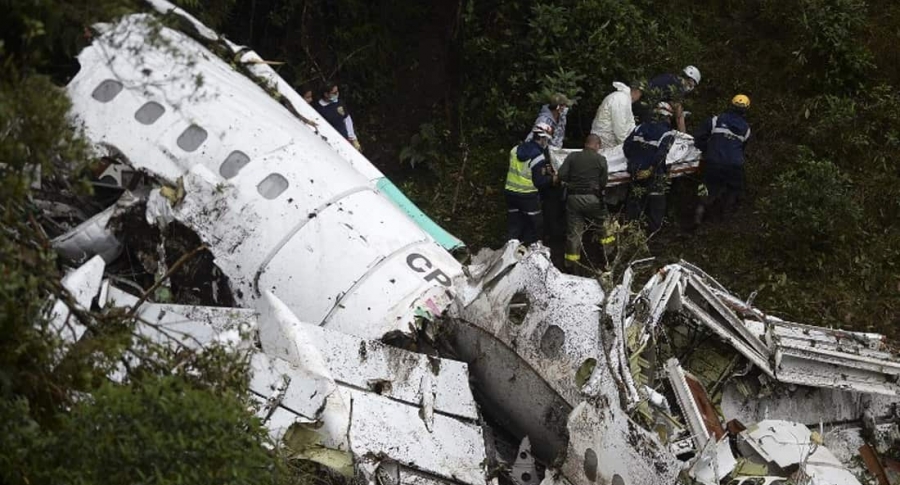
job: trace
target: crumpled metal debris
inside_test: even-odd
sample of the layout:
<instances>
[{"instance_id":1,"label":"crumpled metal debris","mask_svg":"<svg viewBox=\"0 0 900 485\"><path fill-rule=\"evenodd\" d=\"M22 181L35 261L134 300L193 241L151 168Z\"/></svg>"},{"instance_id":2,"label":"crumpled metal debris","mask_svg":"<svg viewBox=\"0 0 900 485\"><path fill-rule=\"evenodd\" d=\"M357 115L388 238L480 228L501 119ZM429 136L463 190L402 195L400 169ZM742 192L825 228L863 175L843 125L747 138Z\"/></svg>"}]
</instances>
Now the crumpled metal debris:
<instances>
[{"instance_id":1,"label":"crumpled metal debris","mask_svg":"<svg viewBox=\"0 0 900 485\"><path fill-rule=\"evenodd\" d=\"M144 217L153 225L181 224L208 247L244 310L145 303L138 309L140 337L197 350L214 342L252 353L250 390L257 400L256 411L277 441L285 444L297 458L316 461L350 476L356 467L372 484L484 483L486 455L480 413L468 383L471 370L485 414L521 442L512 477L520 485L532 485L539 480L534 458L559 468L546 471L541 484L672 484L681 470L700 483L716 483L728 473L739 478L753 466L729 449L733 440L746 444L743 451L779 465L796 466L814 480L846 483L845 453L838 459L812 437L791 444L792 453L806 445L804 461L765 444L759 430L778 437L788 428L795 435L815 423L859 420L864 395L875 430L900 393L900 363L884 347L881 336L810 327L774 318L731 294L719 283L689 263L667 266L654 274L639 293L632 293L633 269L607 295L597 281L559 273L540 244L526 249L513 240L498 251L483 251L465 268L443 249L435 232L397 204L398 194L376 169L317 115L259 56L227 41L165 0L149 0L158 12L174 11L192 25L201 42L168 27L154 26L151 14L131 15L99 29L102 35L78 57L83 68L68 86L76 116L93 142L112 148L163 186L150 192ZM667 358L658 342L675 325L710 335L729 350L698 363L688 351L667 363L668 383L655 376ZM84 309L98 293L100 305L135 305L137 299L103 283L103 259L96 256L66 278ZM106 211L60 239L59 250L77 260L93 253L115 260ZM386 346L390 342L442 339L444 325L451 326L450 349L472 365ZM772 424L766 417L790 415L790 402L805 399L836 403L802 415L803 423ZM672 173L696 169L696 152L687 136L670 155ZM203 41L229 48L265 86L261 87L212 54ZM62 307L54 309L53 327L73 343L85 333ZM623 181L620 155L610 152L612 186ZM751 426L719 423L716 406ZM178 45L185 55L174 60L163 44ZM165 273L165 253L159 253L155 271ZM161 36L167 42L147 43L149 35ZM286 103L271 98L274 89Z\"/></svg>"},{"instance_id":2,"label":"crumpled metal debris","mask_svg":"<svg viewBox=\"0 0 900 485\"><path fill-rule=\"evenodd\" d=\"M531 446L529 438L526 436L521 442L514 462L512 466L510 475L513 481L518 485L537 485L539 479L536 468L534 456L531 453Z\"/></svg>"},{"instance_id":3,"label":"crumpled metal debris","mask_svg":"<svg viewBox=\"0 0 900 485\"><path fill-rule=\"evenodd\" d=\"M550 464L557 457L565 457L561 472L573 485L612 481L617 475L628 483L669 484L679 473L676 461L649 432L633 423L619 403L619 387L611 369L623 365L618 361L612 363L606 350L611 345L601 311L605 296L597 281L564 274L552 266L547 249L535 249L519 254L518 243L514 240L501 250L480 255L473 275L481 275L481 279L468 283L481 288L473 300L451 309L455 323L452 338L454 349L468 362L481 392L486 397L485 412L494 414L503 426L517 435L531 437L535 456Z\"/></svg>"},{"instance_id":4,"label":"crumpled metal debris","mask_svg":"<svg viewBox=\"0 0 900 485\"><path fill-rule=\"evenodd\" d=\"M76 264L80 264L95 255L100 255L106 263L111 263L121 254L122 248L121 243L107 227L111 219L139 200L127 190L116 203L85 221L70 231L55 238L51 242L55 250L66 259Z\"/></svg>"},{"instance_id":5,"label":"crumpled metal debris","mask_svg":"<svg viewBox=\"0 0 900 485\"><path fill-rule=\"evenodd\" d=\"M93 300L101 291L103 276L105 265L104 260L99 256L95 256L84 264L66 274L62 279L62 286L73 296L75 308L83 310L90 309ZM68 344L76 343L88 329L77 318L73 318L71 309L66 302L57 299L51 310L49 322L49 330L53 336Z\"/></svg>"}]
</instances>

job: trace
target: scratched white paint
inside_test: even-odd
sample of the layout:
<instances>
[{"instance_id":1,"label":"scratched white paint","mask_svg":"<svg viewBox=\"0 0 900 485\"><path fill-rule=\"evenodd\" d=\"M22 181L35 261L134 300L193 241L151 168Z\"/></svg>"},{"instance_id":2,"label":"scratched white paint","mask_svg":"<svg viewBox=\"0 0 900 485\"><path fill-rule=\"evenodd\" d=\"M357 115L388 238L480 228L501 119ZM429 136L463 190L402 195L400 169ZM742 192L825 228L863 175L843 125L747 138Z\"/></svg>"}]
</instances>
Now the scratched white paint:
<instances>
[{"instance_id":1,"label":"scratched white paint","mask_svg":"<svg viewBox=\"0 0 900 485\"><path fill-rule=\"evenodd\" d=\"M423 309L439 314L450 303L450 281L461 276L461 265L379 191L372 180L338 152L321 134L331 127L313 127L300 120L251 81L185 34L155 24L149 14L130 15L110 27L78 56L82 68L67 88L73 103L71 114L95 145L114 147L135 167L175 186L182 180L187 196L173 207L174 216L208 242L216 263L228 278L240 305L254 307L267 289L280 297L302 321L323 325L367 338L379 338L393 331L412 335L416 328L415 310ZM139 109L151 101L166 110L152 124L144 124L135 117ZM91 96L103 82L119 83L121 91L106 103ZM237 154L249 161L230 179L222 166ZM199 126L206 134L198 148L178 141ZM273 192L259 188L273 180L287 181L287 188L272 199ZM316 284L309 284L309 275L315 275Z\"/></svg>"},{"instance_id":2,"label":"scratched white paint","mask_svg":"<svg viewBox=\"0 0 900 485\"><path fill-rule=\"evenodd\" d=\"M94 256L81 266L67 273L61 280L61 284L72 296L77 309L86 310L90 309L92 300L100 291L105 265L104 260L99 256ZM79 340L87 329L75 318L71 318L71 311L67 304L60 300L56 300L50 314L49 329L53 334L67 343L73 343Z\"/></svg>"}]
</instances>

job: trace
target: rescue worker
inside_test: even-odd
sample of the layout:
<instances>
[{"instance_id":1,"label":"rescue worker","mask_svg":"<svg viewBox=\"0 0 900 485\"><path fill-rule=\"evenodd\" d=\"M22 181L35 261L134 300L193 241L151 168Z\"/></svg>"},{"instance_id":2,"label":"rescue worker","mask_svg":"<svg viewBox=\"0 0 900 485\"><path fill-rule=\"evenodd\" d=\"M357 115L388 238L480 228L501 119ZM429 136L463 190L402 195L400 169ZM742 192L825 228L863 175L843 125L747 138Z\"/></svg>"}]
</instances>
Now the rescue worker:
<instances>
[{"instance_id":1,"label":"rescue worker","mask_svg":"<svg viewBox=\"0 0 900 485\"><path fill-rule=\"evenodd\" d=\"M581 258L583 235L586 229L585 225L595 229L601 242L605 246L612 242L612 238L607 238L605 232L606 207L603 201L603 193L608 180L608 162L599 152L602 146L600 137L594 133L587 135L583 150L569 154L559 169L558 180L567 190L568 195L566 204L567 234L564 261L564 266L568 269L574 269Z\"/></svg>"},{"instance_id":2,"label":"rescue worker","mask_svg":"<svg viewBox=\"0 0 900 485\"><path fill-rule=\"evenodd\" d=\"M675 140L676 132L671 126L673 112L670 103L660 102L654 110L649 122L641 123L627 138L623 146L623 151L627 161L627 167L631 180L626 206L626 216L628 220L638 220L645 212L649 221L649 231L653 233L660 229L666 210L665 192L667 177L666 157Z\"/></svg>"},{"instance_id":3,"label":"rescue worker","mask_svg":"<svg viewBox=\"0 0 900 485\"><path fill-rule=\"evenodd\" d=\"M543 235L543 219L539 190L552 184L554 179L549 169L549 161L544 152L553 135L553 129L548 123L537 123L533 129L531 140L519 144L510 151L510 159L505 188L508 222L507 240L516 239L526 245L530 245L542 239Z\"/></svg>"},{"instance_id":4,"label":"rescue worker","mask_svg":"<svg viewBox=\"0 0 900 485\"><path fill-rule=\"evenodd\" d=\"M751 133L750 127L746 119L746 113L750 106L750 99L747 95L739 94L732 98L730 107L723 113L707 120L695 133L695 146L702 151L704 163L703 172L703 182L706 187L707 194L696 209L694 222L698 225L702 222L705 213L714 208L721 209L723 214L729 213L735 204L743 194L745 183L744 173L745 149Z\"/></svg>"},{"instance_id":5,"label":"rescue worker","mask_svg":"<svg viewBox=\"0 0 900 485\"><path fill-rule=\"evenodd\" d=\"M319 91L320 100L312 105L321 116L354 146L357 150L362 151L361 147L354 130L352 119L343 104L339 99L339 89L336 83L327 82L322 85Z\"/></svg>"},{"instance_id":6,"label":"rescue worker","mask_svg":"<svg viewBox=\"0 0 900 485\"><path fill-rule=\"evenodd\" d=\"M300 93L303 99L312 107L315 99L314 96L314 90L311 85L303 85L300 89Z\"/></svg>"},{"instance_id":7,"label":"rescue worker","mask_svg":"<svg viewBox=\"0 0 900 485\"><path fill-rule=\"evenodd\" d=\"M695 66L689 65L679 74L668 73L659 75L651 79L648 83L645 95L647 103L643 103L642 114L647 116L650 106L655 106L660 102L667 102L672 106L678 130L686 133L683 105L683 101L686 95L695 89L701 81L700 71Z\"/></svg>"},{"instance_id":8,"label":"rescue worker","mask_svg":"<svg viewBox=\"0 0 900 485\"><path fill-rule=\"evenodd\" d=\"M550 97L549 103L542 106L533 126L537 126L540 123L548 124L553 130L553 137L550 141L549 146L556 148L562 148L564 139L568 110L572 103L565 95L558 93ZM527 135L525 141L531 141L534 135L533 131Z\"/></svg>"},{"instance_id":9,"label":"rescue worker","mask_svg":"<svg viewBox=\"0 0 900 485\"><path fill-rule=\"evenodd\" d=\"M603 148L610 148L622 144L635 125L634 114L631 106L641 100L642 90L640 86L630 87L620 82L611 83L616 91L606 96L598 108L592 124L591 133L599 136Z\"/></svg>"}]
</instances>

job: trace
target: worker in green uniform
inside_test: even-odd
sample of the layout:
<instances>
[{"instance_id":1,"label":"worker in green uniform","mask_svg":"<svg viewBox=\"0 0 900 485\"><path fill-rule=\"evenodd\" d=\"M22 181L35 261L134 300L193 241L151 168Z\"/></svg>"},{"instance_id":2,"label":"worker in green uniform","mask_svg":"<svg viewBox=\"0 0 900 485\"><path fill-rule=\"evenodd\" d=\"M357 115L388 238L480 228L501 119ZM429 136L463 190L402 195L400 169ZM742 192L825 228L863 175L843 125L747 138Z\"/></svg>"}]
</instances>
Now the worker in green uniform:
<instances>
[{"instance_id":1,"label":"worker in green uniform","mask_svg":"<svg viewBox=\"0 0 900 485\"><path fill-rule=\"evenodd\" d=\"M600 153L601 144L599 136L591 134L586 137L583 150L568 155L559 169L558 176L560 182L567 190L567 235L564 266L568 269L576 269L581 258L583 234L588 227L594 229L604 247L612 243L615 238L606 236L604 223L608 213L602 195L608 180L608 162Z\"/></svg>"}]
</instances>

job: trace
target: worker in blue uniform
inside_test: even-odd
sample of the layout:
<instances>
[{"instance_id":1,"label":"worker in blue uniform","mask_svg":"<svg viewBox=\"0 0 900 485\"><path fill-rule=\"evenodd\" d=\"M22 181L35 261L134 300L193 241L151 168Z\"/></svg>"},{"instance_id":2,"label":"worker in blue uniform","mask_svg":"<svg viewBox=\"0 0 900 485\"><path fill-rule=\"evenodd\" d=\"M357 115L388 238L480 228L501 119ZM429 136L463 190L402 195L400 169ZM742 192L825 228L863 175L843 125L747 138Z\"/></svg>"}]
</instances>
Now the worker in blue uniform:
<instances>
[{"instance_id":1,"label":"worker in blue uniform","mask_svg":"<svg viewBox=\"0 0 900 485\"><path fill-rule=\"evenodd\" d=\"M742 93L732 98L730 107L723 113L706 120L695 133L695 145L703 153L703 182L706 188L706 194L696 209L694 222L699 225L706 214L712 211L729 214L742 195L745 187L744 167L746 146L752 132L745 116L750 106L750 98Z\"/></svg>"},{"instance_id":2,"label":"worker in blue uniform","mask_svg":"<svg viewBox=\"0 0 900 485\"><path fill-rule=\"evenodd\" d=\"M684 98L699 85L701 78L700 71L695 66L689 65L683 69L680 74L667 73L656 76L648 81L647 88L641 101L633 110L642 122L648 120L651 114L650 108L661 102L668 102L672 108L676 127L680 132L686 132L686 128L683 107Z\"/></svg>"},{"instance_id":3,"label":"worker in blue uniform","mask_svg":"<svg viewBox=\"0 0 900 485\"><path fill-rule=\"evenodd\" d=\"M670 103L660 102L653 111L650 121L638 125L627 138L623 146L623 151L626 158L628 171L631 176L631 182L626 203L626 218L630 221L637 220L646 214L649 224L649 231L653 233L660 229L666 212L667 156L675 140L676 132L671 125L673 114Z\"/></svg>"}]
</instances>

